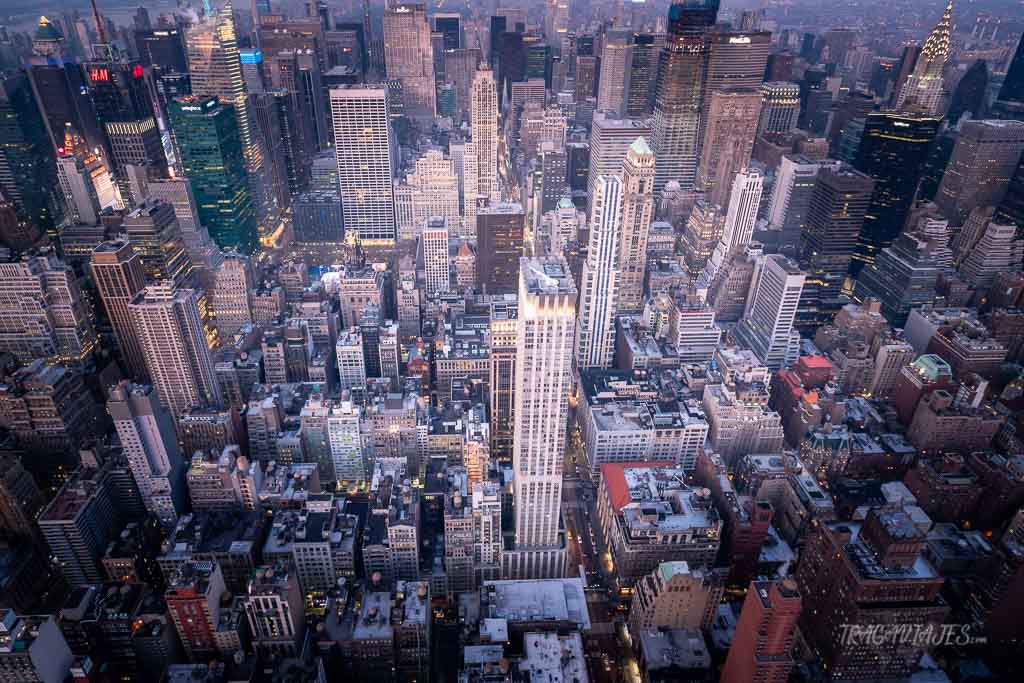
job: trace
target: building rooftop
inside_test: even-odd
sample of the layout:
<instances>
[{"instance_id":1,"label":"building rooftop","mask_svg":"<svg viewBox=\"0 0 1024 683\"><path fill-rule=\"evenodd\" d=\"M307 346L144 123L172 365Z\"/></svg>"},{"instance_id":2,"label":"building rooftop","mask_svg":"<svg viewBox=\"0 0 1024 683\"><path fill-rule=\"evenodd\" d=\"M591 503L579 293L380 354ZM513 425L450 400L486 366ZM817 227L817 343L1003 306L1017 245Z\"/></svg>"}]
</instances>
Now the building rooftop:
<instances>
[{"instance_id":1,"label":"building rooftop","mask_svg":"<svg viewBox=\"0 0 1024 683\"><path fill-rule=\"evenodd\" d=\"M520 664L520 670L529 672L529 681L539 683L584 683L588 682L587 667L583 647L582 639L579 633L573 633L563 636L556 633L547 633L529 632L524 635L524 657Z\"/></svg>"},{"instance_id":2,"label":"building rooftop","mask_svg":"<svg viewBox=\"0 0 1024 683\"><path fill-rule=\"evenodd\" d=\"M486 581L483 588L487 606L486 617L504 619L513 624L542 621L572 622L578 625L581 630L588 631L591 626L582 578L565 578L563 579Z\"/></svg>"},{"instance_id":3,"label":"building rooftop","mask_svg":"<svg viewBox=\"0 0 1024 683\"><path fill-rule=\"evenodd\" d=\"M520 271L528 291L533 294L557 295L558 294L573 295L577 292L573 277L564 258L554 257L525 257L520 259Z\"/></svg>"},{"instance_id":4,"label":"building rooftop","mask_svg":"<svg viewBox=\"0 0 1024 683\"><path fill-rule=\"evenodd\" d=\"M643 630L639 633L639 646L648 672L665 669L669 670L674 667L684 670L705 669L711 666L711 657L701 632L697 629Z\"/></svg>"},{"instance_id":5,"label":"building rooftop","mask_svg":"<svg viewBox=\"0 0 1024 683\"><path fill-rule=\"evenodd\" d=\"M390 623L392 597L390 592L365 592L363 596L362 604L353 633L353 640L391 640L393 633L393 629Z\"/></svg>"}]
</instances>

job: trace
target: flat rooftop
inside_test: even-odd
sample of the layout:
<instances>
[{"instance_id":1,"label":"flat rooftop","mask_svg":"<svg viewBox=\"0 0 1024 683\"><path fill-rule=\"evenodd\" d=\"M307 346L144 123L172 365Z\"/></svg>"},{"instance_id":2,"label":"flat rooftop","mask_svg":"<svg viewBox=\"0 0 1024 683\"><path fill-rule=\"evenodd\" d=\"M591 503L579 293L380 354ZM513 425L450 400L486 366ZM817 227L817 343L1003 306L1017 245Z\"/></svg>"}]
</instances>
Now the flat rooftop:
<instances>
[{"instance_id":1,"label":"flat rooftop","mask_svg":"<svg viewBox=\"0 0 1024 683\"><path fill-rule=\"evenodd\" d=\"M484 585L488 607L487 617L506 619L509 623L544 621L568 621L576 623L584 630L589 630L591 626L582 578L565 578L563 579L486 581Z\"/></svg>"}]
</instances>

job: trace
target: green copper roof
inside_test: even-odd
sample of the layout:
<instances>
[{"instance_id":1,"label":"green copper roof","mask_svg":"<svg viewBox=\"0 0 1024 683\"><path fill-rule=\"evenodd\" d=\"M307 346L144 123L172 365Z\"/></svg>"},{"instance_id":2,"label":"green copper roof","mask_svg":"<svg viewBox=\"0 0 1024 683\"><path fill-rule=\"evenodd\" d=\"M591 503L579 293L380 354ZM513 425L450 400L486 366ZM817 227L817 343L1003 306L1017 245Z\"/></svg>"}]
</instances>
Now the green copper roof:
<instances>
[{"instance_id":1,"label":"green copper roof","mask_svg":"<svg viewBox=\"0 0 1024 683\"><path fill-rule=\"evenodd\" d=\"M645 155L654 154L644 137L639 137L630 145L630 149L636 153Z\"/></svg>"},{"instance_id":2,"label":"green copper roof","mask_svg":"<svg viewBox=\"0 0 1024 683\"><path fill-rule=\"evenodd\" d=\"M562 209L566 209L575 208L573 202L568 196L564 196L558 203L558 208Z\"/></svg>"},{"instance_id":3,"label":"green copper roof","mask_svg":"<svg viewBox=\"0 0 1024 683\"><path fill-rule=\"evenodd\" d=\"M684 561L673 561L671 562L664 562L659 565L659 570L665 582L669 582L676 574L690 574L688 563Z\"/></svg>"},{"instance_id":4,"label":"green copper roof","mask_svg":"<svg viewBox=\"0 0 1024 683\"><path fill-rule=\"evenodd\" d=\"M921 376L930 381L935 381L940 377L952 377L952 371L951 367L947 362L937 355L933 354L924 354L911 363L912 368Z\"/></svg>"}]
</instances>

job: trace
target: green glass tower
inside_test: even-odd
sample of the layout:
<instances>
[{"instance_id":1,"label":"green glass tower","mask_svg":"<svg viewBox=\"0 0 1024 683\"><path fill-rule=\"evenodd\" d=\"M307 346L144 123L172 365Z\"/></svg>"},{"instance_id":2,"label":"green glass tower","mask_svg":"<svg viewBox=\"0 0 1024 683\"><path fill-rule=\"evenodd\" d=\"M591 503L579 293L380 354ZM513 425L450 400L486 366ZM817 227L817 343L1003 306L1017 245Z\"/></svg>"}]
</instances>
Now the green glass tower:
<instances>
[{"instance_id":1,"label":"green glass tower","mask_svg":"<svg viewBox=\"0 0 1024 683\"><path fill-rule=\"evenodd\" d=\"M248 183L244 156L236 117L231 105L220 104L217 98L201 98L188 96L176 98L171 104L170 117L181 164L184 174L189 180L197 202L200 222L207 227L212 238L222 249L234 248L244 253L252 253L257 243L256 218Z\"/></svg>"}]
</instances>

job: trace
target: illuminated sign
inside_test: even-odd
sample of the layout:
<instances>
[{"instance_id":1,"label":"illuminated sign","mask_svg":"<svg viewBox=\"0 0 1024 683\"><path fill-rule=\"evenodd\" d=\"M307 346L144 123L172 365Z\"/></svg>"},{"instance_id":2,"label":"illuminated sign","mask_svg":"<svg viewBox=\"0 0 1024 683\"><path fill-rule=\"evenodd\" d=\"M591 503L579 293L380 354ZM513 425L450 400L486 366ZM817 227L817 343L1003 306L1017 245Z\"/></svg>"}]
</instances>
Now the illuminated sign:
<instances>
[{"instance_id":1,"label":"illuminated sign","mask_svg":"<svg viewBox=\"0 0 1024 683\"><path fill-rule=\"evenodd\" d=\"M904 122L894 121L893 124L896 128L897 127L903 128L910 127L910 124Z\"/></svg>"},{"instance_id":2,"label":"illuminated sign","mask_svg":"<svg viewBox=\"0 0 1024 683\"><path fill-rule=\"evenodd\" d=\"M729 38L729 44L750 44L752 39L748 36L734 36Z\"/></svg>"},{"instance_id":3,"label":"illuminated sign","mask_svg":"<svg viewBox=\"0 0 1024 683\"><path fill-rule=\"evenodd\" d=\"M140 65L134 65L132 69L132 78L138 79L143 77L143 67Z\"/></svg>"},{"instance_id":4,"label":"illuminated sign","mask_svg":"<svg viewBox=\"0 0 1024 683\"><path fill-rule=\"evenodd\" d=\"M196 111L201 111L202 109L201 107L195 106L182 106L181 109L183 111L187 111L191 112Z\"/></svg>"},{"instance_id":5,"label":"illuminated sign","mask_svg":"<svg viewBox=\"0 0 1024 683\"><path fill-rule=\"evenodd\" d=\"M110 79L109 70L105 67L92 67L90 70L90 80L95 82L99 81L108 82Z\"/></svg>"}]
</instances>

